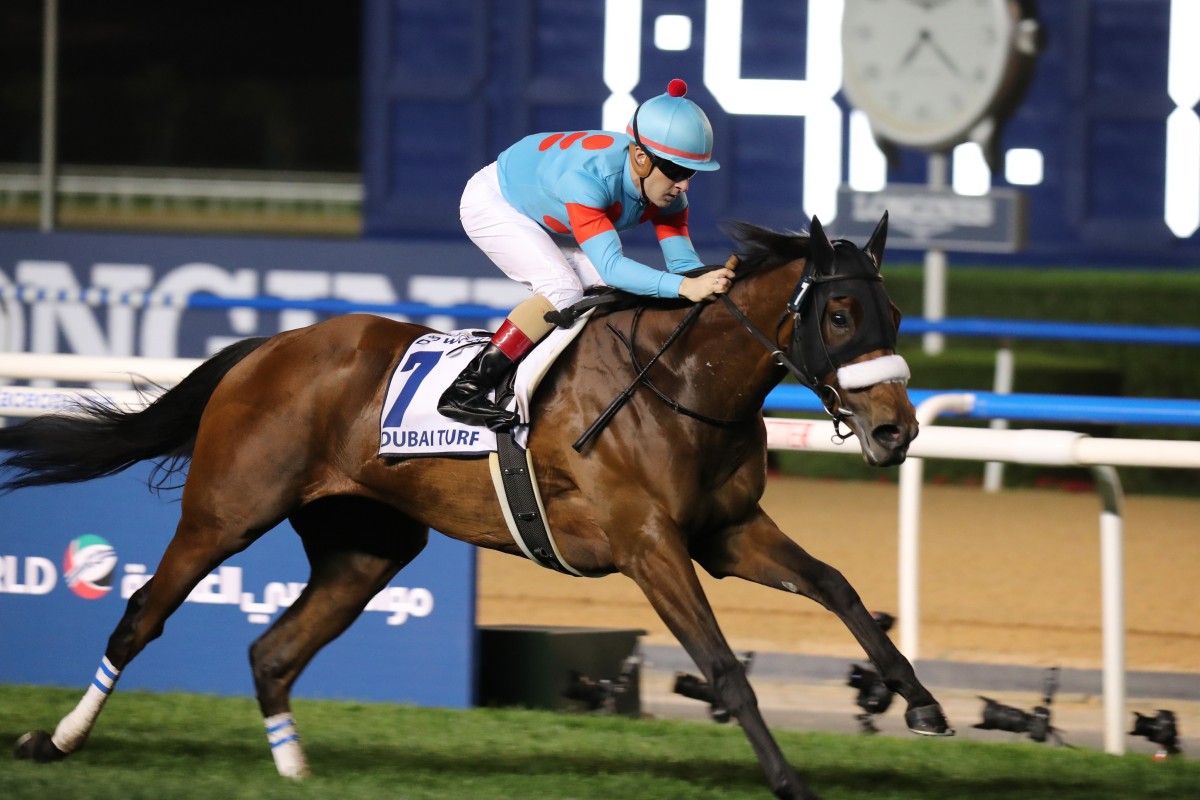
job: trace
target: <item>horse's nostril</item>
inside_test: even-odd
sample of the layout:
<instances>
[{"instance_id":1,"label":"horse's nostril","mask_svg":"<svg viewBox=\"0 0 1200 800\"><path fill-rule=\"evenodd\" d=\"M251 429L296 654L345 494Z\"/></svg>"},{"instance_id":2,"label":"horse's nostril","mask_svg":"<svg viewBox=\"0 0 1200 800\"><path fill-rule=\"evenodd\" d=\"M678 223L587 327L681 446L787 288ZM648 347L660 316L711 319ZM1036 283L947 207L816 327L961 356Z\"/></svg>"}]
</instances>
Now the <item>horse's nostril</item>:
<instances>
[{"instance_id":1,"label":"horse's nostril","mask_svg":"<svg viewBox=\"0 0 1200 800\"><path fill-rule=\"evenodd\" d=\"M890 447L896 447L902 440L902 432L900 427L896 425L889 424L877 426L872 432L872 436L879 444Z\"/></svg>"}]
</instances>

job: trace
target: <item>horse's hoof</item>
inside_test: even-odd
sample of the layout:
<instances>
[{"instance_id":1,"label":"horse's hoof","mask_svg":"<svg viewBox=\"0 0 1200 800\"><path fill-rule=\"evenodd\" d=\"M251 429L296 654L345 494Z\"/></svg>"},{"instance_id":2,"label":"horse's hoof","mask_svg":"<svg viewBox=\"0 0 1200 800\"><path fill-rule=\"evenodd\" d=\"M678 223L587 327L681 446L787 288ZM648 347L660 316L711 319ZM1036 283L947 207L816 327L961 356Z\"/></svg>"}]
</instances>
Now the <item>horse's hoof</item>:
<instances>
[{"instance_id":1,"label":"horse's hoof","mask_svg":"<svg viewBox=\"0 0 1200 800\"><path fill-rule=\"evenodd\" d=\"M773 794L780 800L820 800L817 794L813 792L800 780L796 780L777 785L773 789Z\"/></svg>"},{"instance_id":2,"label":"horse's hoof","mask_svg":"<svg viewBox=\"0 0 1200 800\"><path fill-rule=\"evenodd\" d=\"M933 704L921 707L909 708L905 714L905 721L910 731L916 734L930 736L955 736L955 730L948 722L939 704Z\"/></svg>"},{"instance_id":3,"label":"horse's hoof","mask_svg":"<svg viewBox=\"0 0 1200 800\"><path fill-rule=\"evenodd\" d=\"M48 763L64 759L67 755L53 744L51 733L39 730L26 733L19 738L14 748L14 754L16 758L29 760L39 763Z\"/></svg>"}]
</instances>

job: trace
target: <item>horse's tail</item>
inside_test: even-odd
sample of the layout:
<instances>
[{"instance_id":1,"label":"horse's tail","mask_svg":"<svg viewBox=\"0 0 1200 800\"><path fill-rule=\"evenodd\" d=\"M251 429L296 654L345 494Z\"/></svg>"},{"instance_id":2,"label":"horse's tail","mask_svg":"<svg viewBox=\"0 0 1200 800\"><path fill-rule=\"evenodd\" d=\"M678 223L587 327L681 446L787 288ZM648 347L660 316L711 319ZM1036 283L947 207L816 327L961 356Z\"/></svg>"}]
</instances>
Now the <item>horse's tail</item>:
<instances>
[{"instance_id":1,"label":"horse's tail","mask_svg":"<svg viewBox=\"0 0 1200 800\"><path fill-rule=\"evenodd\" d=\"M243 340L221 350L143 410L124 411L103 400L81 399L69 413L40 416L13 427L0 428L0 450L10 451L0 462L0 470L16 470L16 474L0 483L0 493L31 486L83 482L117 473L143 460L159 459L155 474L163 473L155 485L161 488L168 475L180 472L192 453L202 413L221 380L236 365L268 340L264 337Z\"/></svg>"}]
</instances>

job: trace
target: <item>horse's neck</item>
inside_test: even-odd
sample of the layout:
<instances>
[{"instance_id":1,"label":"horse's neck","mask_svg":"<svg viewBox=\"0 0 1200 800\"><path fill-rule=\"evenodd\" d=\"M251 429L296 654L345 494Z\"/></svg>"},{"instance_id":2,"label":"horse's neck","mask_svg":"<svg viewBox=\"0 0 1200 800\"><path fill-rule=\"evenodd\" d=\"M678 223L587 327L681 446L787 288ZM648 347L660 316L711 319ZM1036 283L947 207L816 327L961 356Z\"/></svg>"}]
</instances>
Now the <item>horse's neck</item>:
<instances>
[{"instance_id":1,"label":"horse's neck","mask_svg":"<svg viewBox=\"0 0 1200 800\"><path fill-rule=\"evenodd\" d=\"M732 373L734 385L758 411L768 394L782 379L786 373L773 354L785 345L790 335L792 324L785 313L786 304L800 278L804 263L803 259L765 269L736 281L729 295L722 301L717 301L708 322L719 335L718 341L725 352L730 354L725 370ZM734 304L745 320L739 319L726 303Z\"/></svg>"},{"instance_id":2,"label":"horse's neck","mask_svg":"<svg viewBox=\"0 0 1200 800\"><path fill-rule=\"evenodd\" d=\"M650 380L683 406L706 416L724 420L738 420L753 417L761 408L768 392L781 380L784 371L774 361L771 354L731 313L720 300L707 304L691 325L663 355L662 366L672 374L666 379L659 370L651 370ZM646 330L636 337L639 342L665 341L687 314L687 310L668 314L646 325ZM775 320L765 324L761 319L754 322L771 339L775 333ZM638 347L642 366L647 360L643 344Z\"/></svg>"},{"instance_id":3,"label":"horse's neck","mask_svg":"<svg viewBox=\"0 0 1200 800\"><path fill-rule=\"evenodd\" d=\"M712 357L706 359L705 366L712 368L714 375L721 378L724 385L731 387L754 412L760 409L767 395L780 381L786 373L773 356L775 348L769 348L729 311L724 302L713 303L711 327L713 331ZM778 318L752 318L748 320L769 340L775 342Z\"/></svg>"}]
</instances>

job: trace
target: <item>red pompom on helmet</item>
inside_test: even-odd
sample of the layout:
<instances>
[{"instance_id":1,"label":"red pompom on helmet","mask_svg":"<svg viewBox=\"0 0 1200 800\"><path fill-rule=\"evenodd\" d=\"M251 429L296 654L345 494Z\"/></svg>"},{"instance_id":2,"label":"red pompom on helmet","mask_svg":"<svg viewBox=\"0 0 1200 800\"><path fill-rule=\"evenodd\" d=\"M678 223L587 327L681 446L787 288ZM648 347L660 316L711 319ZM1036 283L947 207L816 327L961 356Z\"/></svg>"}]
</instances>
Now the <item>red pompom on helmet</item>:
<instances>
[{"instance_id":1,"label":"red pompom on helmet","mask_svg":"<svg viewBox=\"0 0 1200 800\"><path fill-rule=\"evenodd\" d=\"M687 85L685 81L679 78L673 78L668 84L667 88L669 96L674 97L685 97L687 90Z\"/></svg>"}]
</instances>

